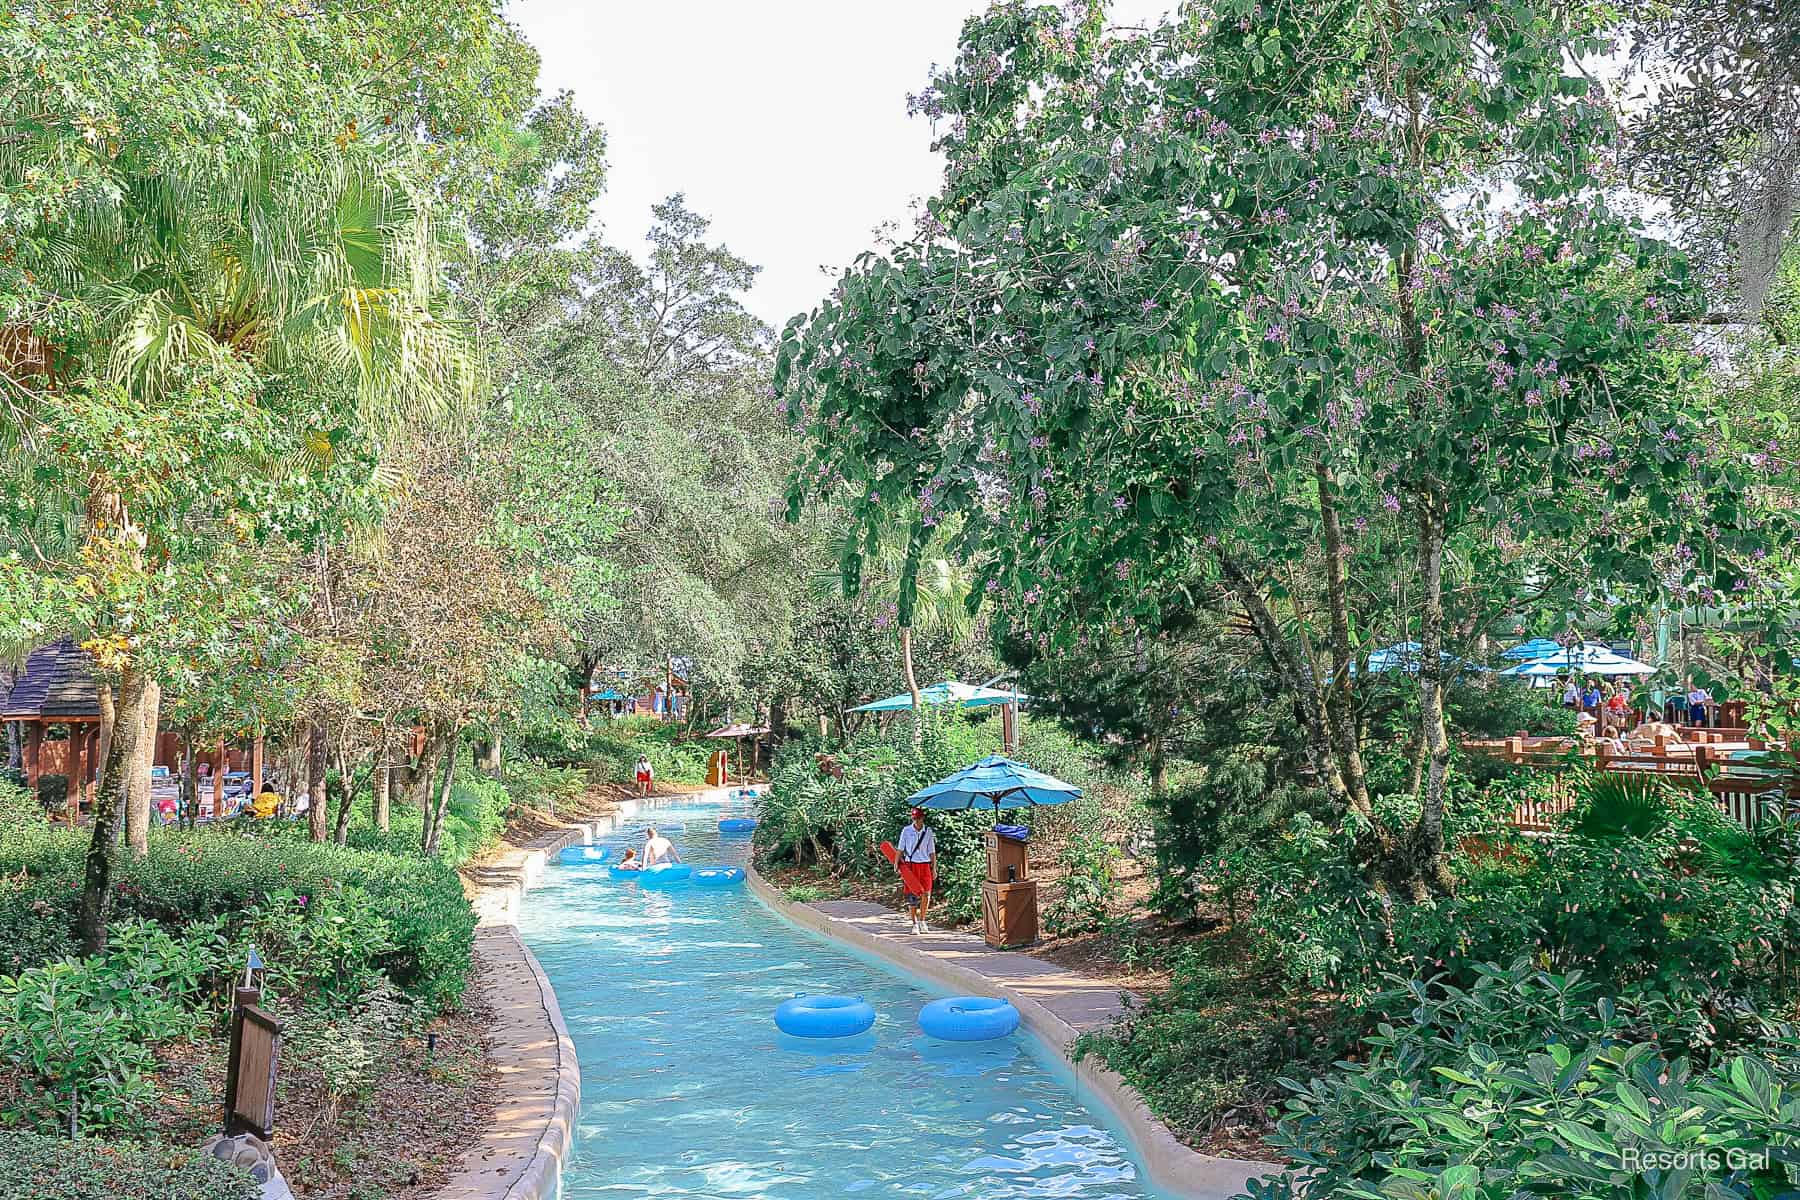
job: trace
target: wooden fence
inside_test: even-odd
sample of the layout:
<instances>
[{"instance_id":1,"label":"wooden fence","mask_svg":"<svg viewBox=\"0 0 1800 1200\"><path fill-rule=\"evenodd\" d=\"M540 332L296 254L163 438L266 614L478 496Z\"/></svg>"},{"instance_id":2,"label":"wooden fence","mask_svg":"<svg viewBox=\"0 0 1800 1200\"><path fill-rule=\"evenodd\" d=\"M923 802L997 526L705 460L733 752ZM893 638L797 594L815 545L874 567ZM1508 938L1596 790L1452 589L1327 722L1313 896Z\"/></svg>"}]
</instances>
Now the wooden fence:
<instances>
[{"instance_id":1,"label":"wooden fence","mask_svg":"<svg viewBox=\"0 0 1800 1200\"><path fill-rule=\"evenodd\" d=\"M1558 818L1573 807L1575 797L1565 775L1569 768L1581 765L1598 772L1661 777L1677 786L1709 791L1722 812L1746 828L1754 828L1776 801L1783 816L1791 820L1800 814L1800 780L1791 768L1758 765L1731 757L1735 752L1777 749L1748 737L1747 729L1705 729L1682 727L1679 744L1658 738L1620 753L1603 742L1580 742L1571 738L1531 737L1522 733L1506 739L1464 741L1464 749L1515 764L1561 773L1545 799L1524 802L1513 814L1513 825L1527 832L1548 832L1557 828Z\"/></svg>"}]
</instances>

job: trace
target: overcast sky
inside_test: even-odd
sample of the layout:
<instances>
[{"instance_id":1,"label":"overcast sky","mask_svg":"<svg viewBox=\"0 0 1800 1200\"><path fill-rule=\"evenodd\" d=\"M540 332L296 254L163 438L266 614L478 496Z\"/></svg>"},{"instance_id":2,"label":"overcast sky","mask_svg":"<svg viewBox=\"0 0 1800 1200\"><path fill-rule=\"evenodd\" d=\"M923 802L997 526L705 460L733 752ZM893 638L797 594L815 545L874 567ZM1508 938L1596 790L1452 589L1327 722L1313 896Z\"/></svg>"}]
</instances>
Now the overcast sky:
<instances>
[{"instance_id":1,"label":"overcast sky","mask_svg":"<svg viewBox=\"0 0 1800 1200\"><path fill-rule=\"evenodd\" d=\"M973 0L682 0L509 0L508 11L542 55L544 91L572 90L583 110L607 129L609 177L598 214L612 243L639 250L652 204L672 192L685 192L690 207L713 220L713 236L763 268L750 307L776 327L815 304L841 269L870 244L878 224L909 221L912 201L934 192L940 170L927 121L907 117L904 97L925 87L931 64L952 60L962 19L985 6ZM1115 0L1114 19L1136 21L1169 8L1171 0Z\"/></svg>"}]
</instances>

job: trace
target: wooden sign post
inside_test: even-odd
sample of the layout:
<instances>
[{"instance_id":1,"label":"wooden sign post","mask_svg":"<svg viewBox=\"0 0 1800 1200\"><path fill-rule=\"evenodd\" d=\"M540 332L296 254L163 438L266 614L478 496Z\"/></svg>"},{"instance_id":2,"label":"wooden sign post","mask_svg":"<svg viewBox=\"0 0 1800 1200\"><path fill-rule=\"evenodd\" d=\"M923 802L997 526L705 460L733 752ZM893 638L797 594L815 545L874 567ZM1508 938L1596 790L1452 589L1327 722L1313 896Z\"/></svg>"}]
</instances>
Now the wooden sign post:
<instances>
[{"instance_id":1,"label":"wooden sign post","mask_svg":"<svg viewBox=\"0 0 1800 1200\"><path fill-rule=\"evenodd\" d=\"M249 1132L265 1140L272 1138L275 1113L276 1082L282 1025L260 1007L261 989L254 977L263 965L253 950L243 987L236 988L230 1030L229 1054L224 1104L224 1120L226 1137Z\"/></svg>"}]
</instances>

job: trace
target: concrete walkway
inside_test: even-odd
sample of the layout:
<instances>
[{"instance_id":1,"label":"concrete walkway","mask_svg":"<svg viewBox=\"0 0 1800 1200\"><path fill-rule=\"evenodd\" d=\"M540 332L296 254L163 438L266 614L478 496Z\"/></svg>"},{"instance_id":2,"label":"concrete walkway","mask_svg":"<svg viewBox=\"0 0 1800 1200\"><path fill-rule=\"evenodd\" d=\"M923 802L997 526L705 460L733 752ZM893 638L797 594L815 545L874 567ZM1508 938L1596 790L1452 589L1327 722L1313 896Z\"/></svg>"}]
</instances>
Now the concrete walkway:
<instances>
[{"instance_id":1,"label":"concrete walkway","mask_svg":"<svg viewBox=\"0 0 1800 1200\"><path fill-rule=\"evenodd\" d=\"M1021 953L991 949L979 935L933 930L925 934L912 934L907 916L880 905L862 901L818 901L807 906L864 934L902 945L930 960L968 970L1037 1002L1077 1033L1105 1027L1124 1013L1128 992L1079 976L1051 963ZM1131 1003L1140 1004L1142 998L1130 996Z\"/></svg>"},{"instance_id":2,"label":"concrete walkway","mask_svg":"<svg viewBox=\"0 0 1800 1200\"><path fill-rule=\"evenodd\" d=\"M560 1015L555 995L536 961L509 925L478 930L475 945L476 979L491 1016L488 1031L498 1086L495 1115L480 1142L467 1151L436 1200L538 1200L556 1195L561 1161L569 1151L579 1099L579 1074L573 1046Z\"/></svg>"}]
</instances>

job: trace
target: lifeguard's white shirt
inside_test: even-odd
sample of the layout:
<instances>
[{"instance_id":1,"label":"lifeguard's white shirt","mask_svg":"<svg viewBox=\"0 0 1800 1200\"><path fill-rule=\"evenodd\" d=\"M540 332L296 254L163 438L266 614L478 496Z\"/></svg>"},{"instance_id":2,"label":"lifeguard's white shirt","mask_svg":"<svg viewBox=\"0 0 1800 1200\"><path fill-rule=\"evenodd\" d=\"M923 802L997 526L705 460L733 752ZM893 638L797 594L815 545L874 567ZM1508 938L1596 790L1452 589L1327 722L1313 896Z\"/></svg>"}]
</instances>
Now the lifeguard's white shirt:
<instances>
[{"instance_id":1,"label":"lifeguard's white shirt","mask_svg":"<svg viewBox=\"0 0 1800 1200\"><path fill-rule=\"evenodd\" d=\"M934 831L928 826L922 829L916 829L910 822L901 830L897 844L901 860L906 862L921 863L929 862L935 860L935 840Z\"/></svg>"}]
</instances>

